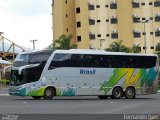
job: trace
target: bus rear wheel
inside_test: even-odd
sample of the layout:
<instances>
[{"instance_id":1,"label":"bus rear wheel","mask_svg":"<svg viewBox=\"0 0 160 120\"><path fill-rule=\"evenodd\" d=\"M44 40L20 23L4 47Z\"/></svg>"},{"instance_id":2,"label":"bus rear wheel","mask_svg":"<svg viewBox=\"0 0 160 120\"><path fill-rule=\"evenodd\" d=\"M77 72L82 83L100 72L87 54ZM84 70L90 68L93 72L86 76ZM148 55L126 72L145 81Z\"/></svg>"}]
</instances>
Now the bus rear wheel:
<instances>
[{"instance_id":1,"label":"bus rear wheel","mask_svg":"<svg viewBox=\"0 0 160 120\"><path fill-rule=\"evenodd\" d=\"M42 97L40 96L32 96L32 98L36 99L40 99Z\"/></svg>"},{"instance_id":2,"label":"bus rear wheel","mask_svg":"<svg viewBox=\"0 0 160 120\"><path fill-rule=\"evenodd\" d=\"M99 99L107 99L109 97L106 95L102 95L97 97L99 97Z\"/></svg>"},{"instance_id":3,"label":"bus rear wheel","mask_svg":"<svg viewBox=\"0 0 160 120\"><path fill-rule=\"evenodd\" d=\"M45 89L43 98L46 99L52 99L55 95L55 90L54 92L53 88L49 87Z\"/></svg>"},{"instance_id":4,"label":"bus rear wheel","mask_svg":"<svg viewBox=\"0 0 160 120\"><path fill-rule=\"evenodd\" d=\"M109 97L112 99L120 99L123 95L123 91L121 87L115 87L112 92L112 95Z\"/></svg>"},{"instance_id":5,"label":"bus rear wheel","mask_svg":"<svg viewBox=\"0 0 160 120\"><path fill-rule=\"evenodd\" d=\"M125 98L128 99L134 99L136 94L135 89L132 87L128 87L125 91Z\"/></svg>"}]
</instances>

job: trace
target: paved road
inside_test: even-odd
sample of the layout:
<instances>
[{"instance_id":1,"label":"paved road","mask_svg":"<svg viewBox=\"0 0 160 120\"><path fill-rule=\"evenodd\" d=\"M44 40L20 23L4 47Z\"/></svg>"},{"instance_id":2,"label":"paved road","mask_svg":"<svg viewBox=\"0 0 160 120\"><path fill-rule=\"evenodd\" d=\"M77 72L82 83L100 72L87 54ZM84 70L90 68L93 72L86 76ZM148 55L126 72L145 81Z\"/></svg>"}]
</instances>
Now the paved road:
<instances>
[{"instance_id":1,"label":"paved road","mask_svg":"<svg viewBox=\"0 0 160 120\"><path fill-rule=\"evenodd\" d=\"M160 93L157 94L153 95L139 96L138 95L136 99L119 99L115 100L111 99L103 100L98 99L96 96L88 97L89 96L77 97L56 97L52 100L45 100L43 99L39 100L35 100L30 97L26 97L8 96L4 96L0 95L0 113L4 113L25 114L160 114Z\"/></svg>"}]
</instances>

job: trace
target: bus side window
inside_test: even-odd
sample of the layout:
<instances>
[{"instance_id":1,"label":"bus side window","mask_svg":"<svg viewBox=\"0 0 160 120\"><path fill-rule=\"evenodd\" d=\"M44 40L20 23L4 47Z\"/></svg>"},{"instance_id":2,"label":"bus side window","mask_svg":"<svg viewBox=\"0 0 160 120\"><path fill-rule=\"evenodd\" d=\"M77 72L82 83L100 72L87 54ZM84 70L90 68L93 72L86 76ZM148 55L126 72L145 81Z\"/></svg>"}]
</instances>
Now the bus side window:
<instances>
[{"instance_id":1,"label":"bus side window","mask_svg":"<svg viewBox=\"0 0 160 120\"><path fill-rule=\"evenodd\" d=\"M61 67L69 67L70 66L70 62L71 56L70 54L55 54L55 56L53 58L49 67L49 70Z\"/></svg>"}]
</instances>

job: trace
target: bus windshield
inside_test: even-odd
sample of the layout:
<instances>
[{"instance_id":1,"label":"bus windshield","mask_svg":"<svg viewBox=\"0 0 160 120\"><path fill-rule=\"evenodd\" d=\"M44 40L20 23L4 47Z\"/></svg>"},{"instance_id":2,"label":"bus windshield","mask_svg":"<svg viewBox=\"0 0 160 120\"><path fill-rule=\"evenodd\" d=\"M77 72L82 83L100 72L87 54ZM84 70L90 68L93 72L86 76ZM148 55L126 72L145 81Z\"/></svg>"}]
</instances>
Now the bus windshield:
<instances>
[{"instance_id":1,"label":"bus windshield","mask_svg":"<svg viewBox=\"0 0 160 120\"><path fill-rule=\"evenodd\" d=\"M18 70L12 70L11 73L11 80L10 85L20 85L25 83L26 82L25 77L25 70L22 70L22 74L20 75L18 74Z\"/></svg>"},{"instance_id":2,"label":"bus windshield","mask_svg":"<svg viewBox=\"0 0 160 120\"><path fill-rule=\"evenodd\" d=\"M16 57L15 62L13 65L15 67L20 67L28 64L29 58L29 54L20 54Z\"/></svg>"},{"instance_id":3,"label":"bus windshield","mask_svg":"<svg viewBox=\"0 0 160 120\"><path fill-rule=\"evenodd\" d=\"M16 57L15 62L13 65L11 73L12 79L10 84L13 85L19 85L27 83L35 82L39 80L42 72L50 56L53 52L54 51L48 50L43 50L45 51L41 51L30 53L26 53L20 54ZM30 64L34 65L32 64L38 64L38 66L31 67L27 68L25 68L25 65L32 65ZM23 68L21 74L18 73L18 70L21 68Z\"/></svg>"}]
</instances>

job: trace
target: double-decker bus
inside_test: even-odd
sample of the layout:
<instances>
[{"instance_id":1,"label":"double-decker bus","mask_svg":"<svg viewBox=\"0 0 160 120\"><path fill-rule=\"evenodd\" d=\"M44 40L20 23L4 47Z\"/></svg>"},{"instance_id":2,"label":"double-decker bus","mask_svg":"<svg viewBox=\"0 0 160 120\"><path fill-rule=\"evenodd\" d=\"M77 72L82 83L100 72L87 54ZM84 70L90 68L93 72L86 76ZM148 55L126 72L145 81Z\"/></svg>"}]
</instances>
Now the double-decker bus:
<instances>
[{"instance_id":1,"label":"double-decker bus","mask_svg":"<svg viewBox=\"0 0 160 120\"><path fill-rule=\"evenodd\" d=\"M108 52L101 50L75 50L56 50L55 51L45 50L27 53L22 53L17 56L13 65L11 69L12 79L10 83L9 92L10 95L25 96L31 96L35 99L39 99L42 97L45 99L51 99L55 96L97 96L101 99L105 99L109 97L116 99L123 97L130 99L134 98L138 95L147 94L153 94L157 93L158 79L158 70L159 64L158 60L157 55L151 54L136 54L130 53L112 52Z\"/></svg>"}]
</instances>

